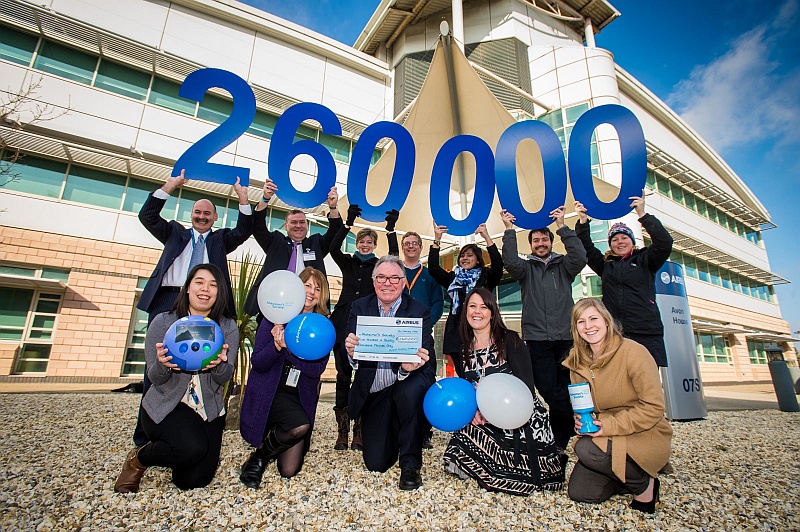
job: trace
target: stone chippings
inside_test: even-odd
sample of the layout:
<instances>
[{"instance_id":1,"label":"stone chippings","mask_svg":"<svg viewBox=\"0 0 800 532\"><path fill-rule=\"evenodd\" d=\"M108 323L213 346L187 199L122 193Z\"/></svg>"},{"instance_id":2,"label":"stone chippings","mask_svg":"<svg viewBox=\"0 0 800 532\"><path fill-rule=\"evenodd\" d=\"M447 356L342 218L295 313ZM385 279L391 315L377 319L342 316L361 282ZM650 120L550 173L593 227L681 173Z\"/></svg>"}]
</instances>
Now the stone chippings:
<instances>
[{"instance_id":1,"label":"stone chippings","mask_svg":"<svg viewBox=\"0 0 800 532\"><path fill-rule=\"evenodd\" d=\"M662 499L656 517L647 517L628 508L629 496L619 496L598 506L570 502L565 492L533 494L529 499L485 492L473 482L463 482L442 472L441 457L448 435L435 432L435 450L424 452L423 488L408 493L397 490L398 468L384 474L366 472L359 453L332 451L336 424L329 404L321 404L312 446L301 474L288 481L280 478L274 465L267 471L261 489L253 491L238 483L238 471L249 450L237 432L225 432L221 462L213 483L207 488L182 493L171 484L168 469L152 468L146 472L139 494L115 495L112 486L130 444L138 397L126 394L0 394L0 530L215 530L234 531L267 530L502 530L532 529L565 530L800 530L800 415L776 411L712 412L704 422L676 423L672 460L676 473L662 477Z\"/></svg>"}]
</instances>

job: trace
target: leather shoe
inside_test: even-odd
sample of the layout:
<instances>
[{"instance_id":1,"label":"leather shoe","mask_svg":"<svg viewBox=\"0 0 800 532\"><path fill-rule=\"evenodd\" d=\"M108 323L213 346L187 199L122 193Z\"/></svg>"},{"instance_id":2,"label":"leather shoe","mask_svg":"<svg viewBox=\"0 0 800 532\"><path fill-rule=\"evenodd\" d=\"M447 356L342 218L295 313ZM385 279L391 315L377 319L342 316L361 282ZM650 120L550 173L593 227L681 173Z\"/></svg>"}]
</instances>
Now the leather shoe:
<instances>
[{"instance_id":1,"label":"leather shoe","mask_svg":"<svg viewBox=\"0 0 800 532\"><path fill-rule=\"evenodd\" d=\"M635 499L631 501L630 506L631 508L644 513L650 514L654 514L656 510L656 504L659 500L659 496L660 482L658 478L654 479L653 497L651 501L647 502L643 502L635 500Z\"/></svg>"},{"instance_id":2,"label":"leather shoe","mask_svg":"<svg viewBox=\"0 0 800 532\"><path fill-rule=\"evenodd\" d=\"M432 443L432 437L429 435L427 435L423 438L422 447L425 450L429 450L434 449L434 447Z\"/></svg>"},{"instance_id":3,"label":"leather shoe","mask_svg":"<svg viewBox=\"0 0 800 532\"><path fill-rule=\"evenodd\" d=\"M419 469L408 467L410 468L402 468L400 477L399 486L400 490L412 490L417 489L422 485L422 481Z\"/></svg>"},{"instance_id":4,"label":"leather shoe","mask_svg":"<svg viewBox=\"0 0 800 532\"><path fill-rule=\"evenodd\" d=\"M264 473L268 463L267 459L260 456L257 451L253 451L242 467L239 478L242 483L248 487L255 489L259 488Z\"/></svg>"},{"instance_id":5,"label":"leather shoe","mask_svg":"<svg viewBox=\"0 0 800 532\"><path fill-rule=\"evenodd\" d=\"M142 477L147 468L138 460L138 453L141 449L150 444L150 441L144 445L131 450L126 457L121 471L115 483L114 490L119 493L135 493L139 491L140 483Z\"/></svg>"}]
</instances>

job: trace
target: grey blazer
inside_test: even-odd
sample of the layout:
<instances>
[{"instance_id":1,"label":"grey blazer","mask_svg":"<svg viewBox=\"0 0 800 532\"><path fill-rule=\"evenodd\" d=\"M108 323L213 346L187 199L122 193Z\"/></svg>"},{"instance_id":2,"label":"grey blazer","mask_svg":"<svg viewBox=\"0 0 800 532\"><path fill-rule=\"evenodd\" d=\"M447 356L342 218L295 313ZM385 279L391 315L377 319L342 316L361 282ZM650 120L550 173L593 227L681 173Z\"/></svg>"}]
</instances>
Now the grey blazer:
<instances>
[{"instance_id":1,"label":"grey blazer","mask_svg":"<svg viewBox=\"0 0 800 532\"><path fill-rule=\"evenodd\" d=\"M165 312L156 316L147 331L145 349L148 376L152 383L142 402L144 410L155 423L159 423L181 402L191 379L191 374L173 372L158 361L156 351L156 343L163 342L167 330L178 318L174 312ZM234 320L224 318L219 324L223 332L225 343L229 345L227 362L221 363L209 372L199 374L205 409L209 422L218 417L224 406L222 394L223 386L232 377L236 363L239 340L238 328Z\"/></svg>"}]
</instances>

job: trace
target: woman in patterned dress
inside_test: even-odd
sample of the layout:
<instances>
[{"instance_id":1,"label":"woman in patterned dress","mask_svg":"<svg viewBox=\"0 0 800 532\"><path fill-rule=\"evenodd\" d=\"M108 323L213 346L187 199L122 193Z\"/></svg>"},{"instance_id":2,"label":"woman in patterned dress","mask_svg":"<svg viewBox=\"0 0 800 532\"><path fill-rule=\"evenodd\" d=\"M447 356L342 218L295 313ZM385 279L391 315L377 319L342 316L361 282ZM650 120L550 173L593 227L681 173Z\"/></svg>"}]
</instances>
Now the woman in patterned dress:
<instances>
[{"instance_id":1,"label":"woman in patterned dress","mask_svg":"<svg viewBox=\"0 0 800 532\"><path fill-rule=\"evenodd\" d=\"M516 495L528 495L534 491L563 489L565 475L565 456L559 453L555 445L547 411L535 393L530 357L525 345L516 332L509 330L501 320L498 305L491 292L484 288L475 288L470 294L461 317L460 332L463 347L461 361L456 367L459 376L473 383L479 383L482 377L495 373L510 373L525 382L534 397L534 411L529 421L520 428L507 430L492 426L478 410L470 424L453 434L444 455L445 470L463 479L474 478L481 487L491 491L500 491Z\"/></svg>"}]
</instances>

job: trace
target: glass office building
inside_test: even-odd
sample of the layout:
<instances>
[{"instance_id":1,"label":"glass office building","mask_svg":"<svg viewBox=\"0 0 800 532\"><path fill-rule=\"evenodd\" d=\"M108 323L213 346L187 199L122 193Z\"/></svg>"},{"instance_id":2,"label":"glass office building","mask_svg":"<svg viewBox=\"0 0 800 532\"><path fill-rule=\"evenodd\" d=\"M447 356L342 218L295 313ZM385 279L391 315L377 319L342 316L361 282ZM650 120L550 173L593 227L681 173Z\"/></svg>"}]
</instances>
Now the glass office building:
<instances>
[{"instance_id":1,"label":"glass office building","mask_svg":"<svg viewBox=\"0 0 800 532\"><path fill-rule=\"evenodd\" d=\"M493 95L515 120L541 120L554 129L566 150L573 124L588 109L611 102L631 109L645 128L648 164L648 207L676 237L672 259L684 266L701 372L705 382L768 381L767 349L779 346L790 360L796 358L788 325L783 319L773 286L787 281L771 272L761 232L773 226L766 209L724 161L668 107L614 62L611 52L595 46L593 36L620 15L608 1L563 0L558 14L526 0L465 2L453 19L452 0L431 0L415 11L416 0L382 1L352 48L244 4L211 0L115 0L52 0L45 6L24 0L4 0L0 5L0 98L7 103L21 93L27 97L0 127L0 380L33 379L55 382L123 382L141 377L146 318L134 305L161 252L161 245L143 229L136 216L145 198L168 178L177 159L194 143L226 120L234 107L228 92L213 88L200 103L178 95L186 75L204 66L225 69L243 77L254 91L257 110L249 128L209 160L250 169L252 202L259 200L275 124L284 111L298 102L319 102L334 112L343 128L334 136L310 120L297 128L295 139L316 141L328 151L335 164L337 185L346 186L354 144L367 126L381 120L402 122L418 96L430 67L443 19L448 21L466 56ZM218 228L235 226L238 202L229 185L193 182L169 199L162 215L186 223L194 200L212 198L219 212ZM599 129L590 147L592 174L618 186L621 162L613 132ZM521 307L518 286L508 279L496 290L508 323L518 328ZM317 164L302 156L292 164L292 179L300 189L313 183ZM600 295L600 280L587 269L573 285L574 297ZM271 229L280 229L288 206L275 198L267 220ZM312 232L325 231L325 210L308 209ZM252 239L229 257L234 262L247 253L264 256ZM591 225L599 245L604 245L608 221ZM327 260L334 296L338 291L338 268ZM375 164L386 144L380 144L372 156ZM648 235L636 234L642 246Z\"/></svg>"}]
</instances>

